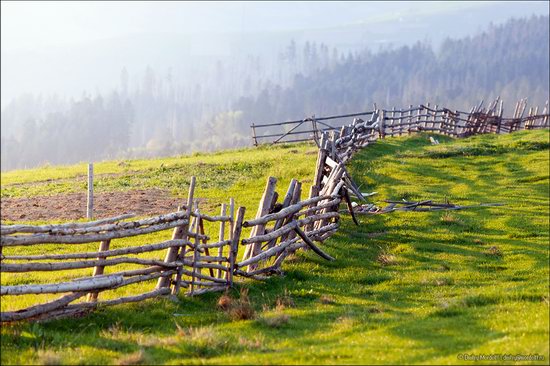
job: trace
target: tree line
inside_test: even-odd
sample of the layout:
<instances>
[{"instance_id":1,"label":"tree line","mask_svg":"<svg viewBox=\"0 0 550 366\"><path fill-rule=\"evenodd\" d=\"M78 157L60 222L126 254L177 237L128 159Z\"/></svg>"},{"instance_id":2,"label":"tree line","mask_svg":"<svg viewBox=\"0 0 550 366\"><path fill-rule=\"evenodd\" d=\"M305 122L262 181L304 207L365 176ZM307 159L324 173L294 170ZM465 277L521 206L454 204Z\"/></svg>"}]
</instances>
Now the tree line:
<instances>
[{"instance_id":1,"label":"tree line","mask_svg":"<svg viewBox=\"0 0 550 366\"><path fill-rule=\"evenodd\" d=\"M23 95L11 101L2 111L1 162L3 170L39 166L43 164L61 164L108 159L159 156L250 145L250 124L273 122L299 118L371 110L375 102L378 107L406 106L429 102L467 111L482 98L487 100L500 95L505 102L505 112L510 114L516 100L526 96L533 105L542 105L549 97L549 18L540 16L523 19L513 19L500 26L490 25L486 31L471 37L446 41L438 48L423 42L404 47L342 52L324 44L291 42L274 57L268 58L248 54L237 58L212 62L200 83L188 83L170 70L158 71L148 66L140 76L132 76L123 68L117 87L109 94L85 93L79 98L70 99L54 95Z\"/></svg>"}]
</instances>

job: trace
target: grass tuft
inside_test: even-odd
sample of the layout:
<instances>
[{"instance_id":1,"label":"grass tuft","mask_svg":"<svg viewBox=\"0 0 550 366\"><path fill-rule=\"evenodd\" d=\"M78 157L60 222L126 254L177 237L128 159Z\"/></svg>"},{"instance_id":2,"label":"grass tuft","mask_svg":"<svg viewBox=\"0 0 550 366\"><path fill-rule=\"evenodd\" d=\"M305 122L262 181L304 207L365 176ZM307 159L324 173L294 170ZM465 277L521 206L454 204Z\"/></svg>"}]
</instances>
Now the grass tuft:
<instances>
[{"instance_id":1,"label":"grass tuft","mask_svg":"<svg viewBox=\"0 0 550 366\"><path fill-rule=\"evenodd\" d=\"M38 364L43 365L57 365L61 364L62 359L60 355L55 352L51 350L39 350L37 353Z\"/></svg>"},{"instance_id":2,"label":"grass tuft","mask_svg":"<svg viewBox=\"0 0 550 366\"><path fill-rule=\"evenodd\" d=\"M251 303L248 294L248 289L244 288L240 292L240 297L237 299L232 301L226 312L233 321L254 319L256 317L256 313L254 308Z\"/></svg>"},{"instance_id":3,"label":"grass tuft","mask_svg":"<svg viewBox=\"0 0 550 366\"><path fill-rule=\"evenodd\" d=\"M450 212L448 211L447 211L441 215L440 220L442 223L447 224L454 224L459 225L463 224L463 221Z\"/></svg>"},{"instance_id":4,"label":"grass tuft","mask_svg":"<svg viewBox=\"0 0 550 366\"><path fill-rule=\"evenodd\" d=\"M271 328L279 328L284 325L288 323L290 319L290 316L286 314L282 313L277 313L277 314L269 316L263 316L259 318L259 322L264 325Z\"/></svg>"},{"instance_id":5,"label":"grass tuft","mask_svg":"<svg viewBox=\"0 0 550 366\"><path fill-rule=\"evenodd\" d=\"M328 295L321 295L320 299L319 297L319 302L323 304L329 305L330 304L335 304L336 302L336 301L332 296Z\"/></svg>"},{"instance_id":6,"label":"grass tuft","mask_svg":"<svg viewBox=\"0 0 550 366\"><path fill-rule=\"evenodd\" d=\"M287 308L291 308L296 306L295 305L294 301L290 295L289 291L285 288L284 293L281 295L277 296L276 300L275 301L275 306L276 310L283 310Z\"/></svg>"},{"instance_id":7,"label":"grass tuft","mask_svg":"<svg viewBox=\"0 0 550 366\"><path fill-rule=\"evenodd\" d=\"M118 359L117 358L116 364L119 365L135 365L146 364L145 354L144 354L143 350L141 350L130 354L124 355Z\"/></svg>"},{"instance_id":8,"label":"grass tuft","mask_svg":"<svg viewBox=\"0 0 550 366\"><path fill-rule=\"evenodd\" d=\"M382 249L380 253L378 255L376 259L377 262L383 266L390 266L398 264L397 257L389 252L387 249Z\"/></svg>"},{"instance_id":9,"label":"grass tuft","mask_svg":"<svg viewBox=\"0 0 550 366\"><path fill-rule=\"evenodd\" d=\"M218 299L217 306L218 308L225 311L229 309L233 304L233 300L228 294L224 294Z\"/></svg>"},{"instance_id":10,"label":"grass tuft","mask_svg":"<svg viewBox=\"0 0 550 366\"><path fill-rule=\"evenodd\" d=\"M485 253L485 254L489 256L500 257L504 256L503 255L503 254L499 247L495 246L491 246L490 249L489 247Z\"/></svg>"}]
</instances>

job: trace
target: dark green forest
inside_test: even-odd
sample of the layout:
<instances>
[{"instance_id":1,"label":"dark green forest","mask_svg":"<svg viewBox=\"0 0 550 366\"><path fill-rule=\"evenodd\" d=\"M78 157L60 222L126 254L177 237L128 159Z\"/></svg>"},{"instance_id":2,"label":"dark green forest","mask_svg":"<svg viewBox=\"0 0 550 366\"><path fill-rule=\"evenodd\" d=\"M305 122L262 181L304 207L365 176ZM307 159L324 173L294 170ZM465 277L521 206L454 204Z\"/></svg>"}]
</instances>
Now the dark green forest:
<instances>
[{"instance_id":1,"label":"dark green forest","mask_svg":"<svg viewBox=\"0 0 550 366\"><path fill-rule=\"evenodd\" d=\"M169 71L157 71L147 66L140 80L133 80L125 70L121 71L119 86L109 94L83 93L80 98L68 99L54 95L23 95L11 101L2 111L1 170L109 159L168 155L198 151L206 151L250 145L250 123L266 123L306 117L358 112L373 109L374 102L379 108L406 106L429 102L460 110L468 110L482 99L488 100L500 96L505 102L504 115L512 114L516 100L527 97L530 105L543 105L550 95L549 77L549 17L533 17L526 19L513 19L502 25L488 25L486 30L474 36L461 39L449 39L436 47L426 42L397 48L366 49L354 52L342 52L323 44L291 42L276 58L268 62L249 54L238 68L233 64L219 61L203 84L181 85L173 79Z\"/></svg>"}]
</instances>

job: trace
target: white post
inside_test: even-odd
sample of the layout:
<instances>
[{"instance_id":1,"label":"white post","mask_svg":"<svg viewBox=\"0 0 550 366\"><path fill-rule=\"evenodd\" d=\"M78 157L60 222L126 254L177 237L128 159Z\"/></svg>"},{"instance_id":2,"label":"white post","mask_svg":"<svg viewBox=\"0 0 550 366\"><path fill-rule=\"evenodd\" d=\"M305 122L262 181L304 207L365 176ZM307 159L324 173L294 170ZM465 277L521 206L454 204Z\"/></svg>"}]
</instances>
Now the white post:
<instances>
[{"instance_id":1,"label":"white post","mask_svg":"<svg viewBox=\"0 0 550 366\"><path fill-rule=\"evenodd\" d=\"M92 219L93 217L93 163L89 163L88 166L88 185L87 206L87 219Z\"/></svg>"}]
</instances>

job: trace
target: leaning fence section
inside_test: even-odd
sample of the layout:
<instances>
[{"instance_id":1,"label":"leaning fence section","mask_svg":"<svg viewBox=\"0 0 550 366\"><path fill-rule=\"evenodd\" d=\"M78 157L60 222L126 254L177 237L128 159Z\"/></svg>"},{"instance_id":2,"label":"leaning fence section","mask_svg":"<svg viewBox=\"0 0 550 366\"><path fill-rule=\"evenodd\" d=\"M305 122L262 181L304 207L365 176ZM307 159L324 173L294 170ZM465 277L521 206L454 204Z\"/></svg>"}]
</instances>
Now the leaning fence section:
<instances>
[{"instance_id":1,"label":"leaning fence section","mask_svg":"<svg viewBox=\"0 0 550 366\"><path fill-rule=\"evenodd\" d=\"M334 260L320 245L338 230L340 223L340 205L345 204L353 220L358 225L350 197L366 201L345 166L355 153L380 138L428 131L459 137L483 133L507 133L524 129L548 128L549 124L548 101L541 115L532 107L525 118L526 100L518 102L512 118L502 118L502 103L498 98L485 110L481 103L467 113L427 105L401 110L377 110L370 112L288 122L289 130L272 143L287 142L286 137L313 133L308 139L313 139L319 147L313 180L309 189L293 178L283 196L277 190L277 179L269 176L254 218L245 220L245 207L236 208L234 200L221 205L219 215L213 216L201 212L198 200L194 200L195 178L191 179L187 200L176 212L149 218L131 221L132 215L124 215L90 222L35 226L31 225L2 225L0 244L0 271L2 275L1 296L36 296L31 305L17 310L1 311L0 318L2 322L45 319L79 314L99 307L140 301L155 297L184 293L189 296L229 289L240 279L262 280L281 273L282 262L299 249L309 250L325 260ZM158 233L155 237L167 235L166 239L145 244L113 246L124 238L143 239L143 235ZM59 282L41 283L39 272L59 272ZM353 117L352 123L336 127L326 124L330 119ZM99 246L95 251L80 251L74 249L92 243ZM71 270L90 271L88 275L74 278L69 275ZM117 289L132 288L136 293L122 297ZM26 273L25 278L9 279L13 273ZM244 228L251 229L248 238L241 238ZM40 297L43 293L49 296L46 301ZM40 246L49 249L40 253ZM313 130L307 130L307 122ZM170 238L166 230L172 230Z\"/></svg>"}]
</instances>

